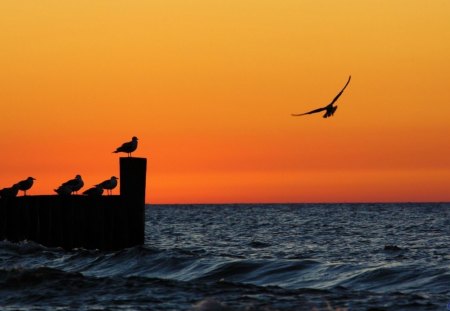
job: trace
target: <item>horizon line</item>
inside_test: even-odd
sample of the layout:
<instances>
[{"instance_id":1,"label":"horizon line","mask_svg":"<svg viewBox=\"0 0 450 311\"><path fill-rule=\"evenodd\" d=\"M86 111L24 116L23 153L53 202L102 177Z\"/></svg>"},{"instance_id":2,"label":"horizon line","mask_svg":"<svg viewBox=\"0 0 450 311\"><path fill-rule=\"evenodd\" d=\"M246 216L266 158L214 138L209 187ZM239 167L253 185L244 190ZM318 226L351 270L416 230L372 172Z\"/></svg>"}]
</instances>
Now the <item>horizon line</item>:
<instances>
[{"instance_id":1,"label":"horizon line","mask_svg":"<svg viewBox=\"0 0 450 311\"><path fill-rule=\"evenodd\" d=\"M356 202L358 201L352 202L338 201L336 202L238 202L206 203L205 202L201 203L194 203L190 202L184 203L150 203L146 202L145 205L269 205L298 204L298 205L302 204L306 205L321 204L325 205L344 204L350 204L354 205L363 204L376 204L374 205L381 204L450 204L450 201L366 201Z\"/></svg>"}]
</instances>

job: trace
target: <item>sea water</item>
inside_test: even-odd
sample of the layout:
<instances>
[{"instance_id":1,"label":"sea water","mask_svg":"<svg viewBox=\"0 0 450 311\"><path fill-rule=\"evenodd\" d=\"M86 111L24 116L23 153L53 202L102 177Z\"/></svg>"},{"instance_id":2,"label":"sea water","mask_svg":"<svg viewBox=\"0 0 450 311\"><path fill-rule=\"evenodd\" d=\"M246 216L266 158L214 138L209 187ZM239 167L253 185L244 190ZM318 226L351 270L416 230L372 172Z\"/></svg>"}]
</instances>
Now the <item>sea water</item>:
<instances>
[{"instance_id":1,"label":"sea water","mask_svg":"<svg viewBox=\"0 0 450 311\"><path fill-rule=\"evenodd\" d=\"M0 240L0 310L337 310L446 310L450 299L450 203L397 204L249 204L213 205L147 205L146 210L146 236L145 245L113 252L79 249L65 251L59 248L47 248L32 242L12 243Z\"/></svg>"}]
</instances>

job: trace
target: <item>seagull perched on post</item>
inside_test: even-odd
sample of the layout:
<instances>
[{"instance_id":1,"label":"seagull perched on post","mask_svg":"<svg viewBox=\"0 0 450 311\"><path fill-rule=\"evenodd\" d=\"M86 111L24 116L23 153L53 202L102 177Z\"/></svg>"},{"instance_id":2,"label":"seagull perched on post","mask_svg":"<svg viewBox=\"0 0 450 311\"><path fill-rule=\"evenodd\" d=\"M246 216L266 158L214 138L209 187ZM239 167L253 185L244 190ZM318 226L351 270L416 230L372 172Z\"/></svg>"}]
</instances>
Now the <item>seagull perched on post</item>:
<instances>
[{"instance_id":1,"label":"seagull perched on post","mask_svg":"<svg viewBox=\"0 0 450 311\"><path fill-rule=\"evenodd\" d=\"M61 186L54 190L57 194L63 196L67 196L71 195L72 191L72 188L66 185L61 185Z\"/></svg>"},{"instance_id":2,"label":"seagull perched on post","mask_svg":"<svg viewBox=\"0 0 450 311\"><path fill-rule=\"evenodd\" d=\"M337 108L337 106L333 106L333 105L338 99L342 94L345 89L349 83L351 79L351 76L349 76L348 80L344 87L343 88L335 97L330 104L321 108L316 109L305 113L297 114L292 114L292 116L302 116L304 115L317 113L322 111L326 111L324 115L323 114L323 118L327 118L333 116L333 115Z\"/></svg>"},{"instance_id":3,"label":"seagull perched on post","mask_svg":"<svg viewBox=\"0 0 450 311\"><path fill-rule=\"evenodd\" d=\"M106 189L108 194L111 195L112 193L112 189L113 189L117 186L117 182L118 178L114 176L111 177L111 178L100 183L95 186L99 186L103 189Z\"/></svg>"},{"instance_id":4,"label":"seagull perched on post","mask_svg":"<svg viewBox=\"0 0 450 311\"><path fill-rule=\"evenodd\" d=\"M131 141L129 142L124 143L114 151L112 152L115 153L123 152L128 154L128 157L131 157L131 153L137 149L138 142L138 138L137 137L133 136Z\"/></svg>"},{"instance_id":5,"label":"seagull perched on post","mask_svg":"<svg viewBox=\"0 0 450 311\"><path fill-rule=\"evenodd\" d=\"M67 188L71 190L71 193L75 192L76 194L78 190L80 190L84 185L84 183L81 176L80 175L76 175L76 177L62 184L58 189L62 189Z\"/></svg>"},{"instance_id":6,"label":"seagull perched on post","mask_svg":"<svg viewBox=\"0 0 450 311\"><path fill-rule=\"evenodd\" d=\"M32 177L28 177L27 179L20 181L17 183L19 188L19 190L24 191L24 196L26 196L26 191L30 189L33 185L33 181L36 180L36 179Z\"/></svg>"},{"instance_id":7,"label":"seagull perched on post","mask_svg":"<svg viewBox=\"0 0 450 311\"><path fill-rule=\"evenodd\" d=\"M101 196L103 193L103 188L99 185L95 185L95 186L90 188L82 193L85 195L90 196Z\"/></svg>"},{"instance_id":8,"label":"seagull perched on post","mask_svg":"<svg viewBox=\"0 0 450 311\"><path fill-rule=\"evenodd\" d=\"M0 197L3 198L12 197L16 197L18 193L19 189L19 185L17 184L15 184L11 187L7 187L0 190Z\"/></svg>"}]
</instances>

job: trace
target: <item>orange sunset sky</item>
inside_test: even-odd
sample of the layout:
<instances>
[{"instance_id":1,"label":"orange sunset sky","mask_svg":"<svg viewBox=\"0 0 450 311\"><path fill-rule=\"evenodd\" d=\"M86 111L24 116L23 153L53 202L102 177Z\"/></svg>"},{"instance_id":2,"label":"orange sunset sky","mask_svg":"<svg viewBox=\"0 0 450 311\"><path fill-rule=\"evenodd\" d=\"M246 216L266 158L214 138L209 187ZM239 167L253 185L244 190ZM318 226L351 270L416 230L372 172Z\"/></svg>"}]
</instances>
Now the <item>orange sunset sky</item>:
<instances>
[{"instance_id":1,"label":"orange sunset sky","mask_svg":"<svg viewBox=\"0 0 450 311\"><path fill-rule=\"evenodd\" d=\"M119 173L118 155L110 153L134 135L139 138L139 146L134 156L148 158L147 203L160 203L438 201L450 201L450 0L386 0L282 0L88 0L0 0L0 146L0 189L31 175L38 179L28 194L50 194L61 183L81 173L87 187ZM351 73L352 81L337 103L339 107L334 117L324 120L319 114L294 118L289 114L304 112L327 104L342 88Z\"/></svg>"}]
</instances>

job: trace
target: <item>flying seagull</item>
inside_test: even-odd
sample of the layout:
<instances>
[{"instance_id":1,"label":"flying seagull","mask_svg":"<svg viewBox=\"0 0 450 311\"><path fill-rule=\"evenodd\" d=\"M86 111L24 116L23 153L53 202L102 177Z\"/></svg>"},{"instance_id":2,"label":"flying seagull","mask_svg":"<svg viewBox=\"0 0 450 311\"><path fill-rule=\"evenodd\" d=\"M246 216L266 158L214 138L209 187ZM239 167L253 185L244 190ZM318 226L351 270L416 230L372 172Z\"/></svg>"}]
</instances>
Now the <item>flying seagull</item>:
<instances>
[{"instance_id":1,"label":"flying seagull","mask_svg":"<svg viewBox=\"0 0 450 311\"><path fill-rule=\"evenodd\" d=\"M26 196L26 191L30 189L33 185L33 181L36 180L36 179L32 177L28 177L27 179L20 181L17 183L19 188L19 190L24 191L24 196Z\"/></svg>"},{"instance_id":2,"label":"flying seagull","mask_svg":"<svg viewBox=\"0 0 450 311\"><path fill-rule=\"evenodd\" d=\"M128 154L128 157L131 157L131 153L137 149L138 142L138 138L137 137L133 136L131 141L129 142L124 143L114 151L112 152L115 153L123 152Z\"/></svg>"},{"instance_id":3,"label":"flying seagull","mask_svg":"<svg viewBox=\"0 0 450 311\"><path fill-rule=\"evenodd\" d=\"M326 106L305 113L297 114L292 114L292 116L300 116L317 113L319 112L326 111L324 115L323 114L323 118L327 118L333 116L333 115L337 108L337 106L333 106L333 105L338 99L342 94L349 83L351 79L351 76L349 76L348 80L344 87L343 88L335 97L331 102L331 103Z\"/></svg>"},{"instance_id":4,"label":"flying seagull","mask_svg":"<svg viewBox=\"0 0 450 311\"><path fill-rule=\"evenodd\" d=\"M113 189L117 186L117 182L118 178L114 176L111 177L111 178L100 183L95 186L99 186L102 189L106 189L108 194L112 195L112 189Z\"/></svg>"}]
</instances>

